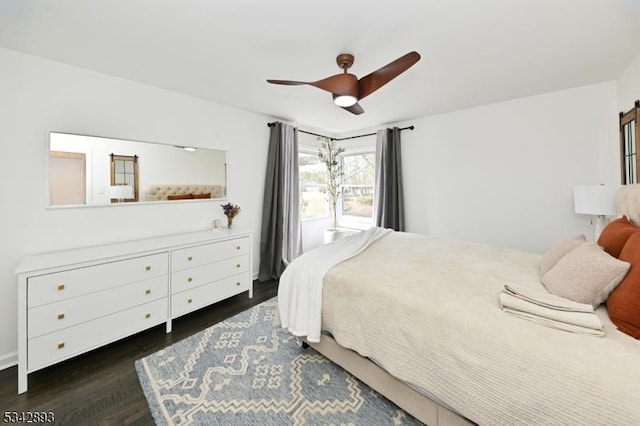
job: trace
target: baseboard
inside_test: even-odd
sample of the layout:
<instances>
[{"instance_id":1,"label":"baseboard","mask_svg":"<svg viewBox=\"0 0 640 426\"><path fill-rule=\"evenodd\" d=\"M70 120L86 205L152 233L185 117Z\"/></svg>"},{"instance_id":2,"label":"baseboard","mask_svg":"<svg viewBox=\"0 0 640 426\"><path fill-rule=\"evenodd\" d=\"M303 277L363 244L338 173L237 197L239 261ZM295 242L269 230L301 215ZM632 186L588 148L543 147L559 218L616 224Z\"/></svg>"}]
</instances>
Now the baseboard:
<instances>
[{"instance_id":1,"label":"baseboard","mask_svg":"<svg viewBox=\"0 0 640 426\"><path fill-rule=\"evenodd\" d=\"M18 363L18 355L17 351L13 352L0 356L0 371L17 365Z\"/></svg>"}]
</instances>

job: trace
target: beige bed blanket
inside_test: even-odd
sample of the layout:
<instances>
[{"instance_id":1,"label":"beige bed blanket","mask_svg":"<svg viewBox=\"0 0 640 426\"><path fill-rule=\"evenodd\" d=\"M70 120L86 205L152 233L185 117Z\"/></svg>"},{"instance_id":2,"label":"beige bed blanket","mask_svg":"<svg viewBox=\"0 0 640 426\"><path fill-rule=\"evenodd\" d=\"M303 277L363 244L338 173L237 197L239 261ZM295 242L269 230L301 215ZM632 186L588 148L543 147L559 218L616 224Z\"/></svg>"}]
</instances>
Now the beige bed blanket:
<instances>
[{"instance_id":1,"label":"beige bed blanket","mask_svg":"<svg viewBox=\"0 0 640 426\"><path fill-rule=\"evenodd\" d=\"M539 255L406 233L391 233L371 245L365 252L330 269L324 277L322 326L332 333L339 344L372 359L392 374L423 392L428 396L477 423L491 425L634 425L640 422L640 342L617 331L602 308L596 312L604 324L607 336L598 338L556 330L508 315L501 311L498 295L506 283L542 290L538 270Z\"/></svg>"}]
</instances>

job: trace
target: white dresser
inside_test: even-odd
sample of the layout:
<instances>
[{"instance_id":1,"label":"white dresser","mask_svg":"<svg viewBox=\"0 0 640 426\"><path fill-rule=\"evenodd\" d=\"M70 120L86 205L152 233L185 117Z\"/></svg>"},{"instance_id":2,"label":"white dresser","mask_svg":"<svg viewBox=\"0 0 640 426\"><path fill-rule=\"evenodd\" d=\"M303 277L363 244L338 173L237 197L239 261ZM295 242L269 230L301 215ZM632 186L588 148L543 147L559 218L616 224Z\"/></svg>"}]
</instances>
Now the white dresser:
<instances>
[{"instance_id":1,"label":"white dresser","mask_svg":"<svg viewBox=\"0 0 640 426\"><path fill-rule=\"evenodd\" d=\"M28 374L61 361L165 322L167 331L171 332L171 320L185 314L246 291L253 297L251 269L252 261L252 237L250 232L232 231L206 231L172 235L43 254L25 257L16 270L18 278L18 332L19 370L18 393L26 392L28 385Z\"/></svg>"},{"instance_id":2,"label":"white dresser","mask_svg":"<svg viewBox=\"0 0 640 426\"><path fill-rule=\"evenodd\" d=\"M249 290L250 279L250 253L251 245L250 236L238 238L180 249L172 251L171 258L171 317L174 318L238 293Z\"/></svg>"}]
</instances>

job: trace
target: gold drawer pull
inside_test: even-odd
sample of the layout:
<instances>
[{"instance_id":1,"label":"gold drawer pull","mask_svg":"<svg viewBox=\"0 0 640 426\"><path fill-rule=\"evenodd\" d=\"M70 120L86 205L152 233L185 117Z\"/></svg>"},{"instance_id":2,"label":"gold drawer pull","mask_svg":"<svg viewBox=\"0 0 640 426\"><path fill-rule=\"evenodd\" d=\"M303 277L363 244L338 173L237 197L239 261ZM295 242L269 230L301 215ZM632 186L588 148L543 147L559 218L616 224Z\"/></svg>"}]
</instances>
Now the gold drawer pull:
<instances>
[{"instance_id":1,"label":"gold drawer pull","mask_svg":"<svg viewBox=\"0 0 640 426\"><path fill-rule=\"evenodd\" d=\"M242 265L238 264L236 266L237 268L241 268L239 267Z\"/></svg>"},{"instance_id":2,"label":"gold drawer pull","mask_svg":"<svg viewBox=\"0 0 640 426\"><path fill-rule=\"evenodd\" d=\"M150 289L146 289L145 292L145 294L149 295L150 293L151 295L151 290Z\"/></svg>"},{"instance_id":3,"label":"gold drawer pull","mask_svg":"<svg viewBox=\"0 0 640 426\"><path fill-rule=\"evenodd\" d=\"M188 301L189 304L192 303L192 298L189 298Z\"/></svg>"},{"instance_id":4,"label":"gold drawer pull","mask_svg":"<svg viewBox=\"0 0 640 426\"><path fill-rule=\"evenodd\" d=\"M65 314L63 313L59 313L57 316L58 320L61 320L65 318Z\"/></svg>"},{"instance_id":5,"label":"gold drawer pull","mask_svg":"<svg viewBox=\"0 0 640 426\"><path fill-rule=\"evenodd\" d=\"M59 291L63 291L65 289L65 285L64 284L60 284L57 286L57 290Z\"/></svg>"},{"instance_id":6,"label":"gold drawer pull","mask_svg":"<svg viewBox=\"0 0 640 426\"><path fill-rule=\"evenodd\" d=\"M189 256L188 259L188 261L192 261L193 257L192 259L192 256Z\"/></svg>"},{"instance_id":7,"label":"gold drawer pull","mask_svg":"<svg viewBox=\"0 0 640 426\"><path fill-rule=\"evenodd\" d=\"M236 285L239 286L242 284L239 282L237 282Z\"/></svg>"},{"instance_id":8,"label":"gold drawer pull","mask_svg":"<svg viewBox=\"0 0 640 426\"><path fill-rule=\"evenodd\" d=\"M148 313L146 314L145 315L146 320L147 319L151 317L151 315L152 314Z\"/></svg>"},{"instance_id":9,"label":"gold drawer pull","mask_svg":"<svg viewBox=\"0 0 640 426\"><path fill-rule=\"evenodd\" d=\"M145 270L148 271L152 270L151 269L151 267L152 266L149 265L145 266Z\"/></svg>"},{"instance_id":10,"label":"gold drawer pull","mask_svg":"<svg viewBox=\"0 0 640 426\"><path fill-rule=\"evenodd\" d=\"M59 342L57 346L59 350L64 348L65 347L65 343L63 342Z\"/></svg>"},{"instance_id":11,"label":"gold drawer pull","mask_svg":"<svg viewBox=\"0 0 640 426\"><path fill-rule=\"evenodd\" d=\"M192 280L192 277L188 277L187 281L190 282L192 282L193 278Z\"/></svg>"},{"instance_id":12,"label":"gold drawer pull","mask_svg":"<svg viewBox=\"0 0 640 426\"><path fill-rule=\"evenodd\" d=\"M241 246L237 246L236 249L239 250L241 249Z\"/></svg>"}]
</instances>

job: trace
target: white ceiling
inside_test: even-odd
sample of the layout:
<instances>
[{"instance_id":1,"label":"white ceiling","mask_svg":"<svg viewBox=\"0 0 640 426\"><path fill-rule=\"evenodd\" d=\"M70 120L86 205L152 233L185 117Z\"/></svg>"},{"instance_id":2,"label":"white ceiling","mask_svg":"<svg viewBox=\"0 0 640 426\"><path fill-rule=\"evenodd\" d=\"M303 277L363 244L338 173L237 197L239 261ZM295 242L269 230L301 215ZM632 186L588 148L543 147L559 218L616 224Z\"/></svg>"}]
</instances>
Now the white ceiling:
<instances>
[{"instance_id":1,"label":"white ceiling","mask_svg":"<svg viewBox=\"0 0 640 426\"><path fill-rule=\"evenodd\" d=\"M290 121L305 124L336 134L513 98L614 79L640 52L640 0L323 0L1 0L0 5L0 46ZM314 81L340 72L334 57L343 52L356 55L352 73L361 77L412 50L419 51L423 60L360 103L366 112L357 117L333 105L330 93L308 86L278 86L265 83L266 78Z\"/></svg>"}]
</instances>

